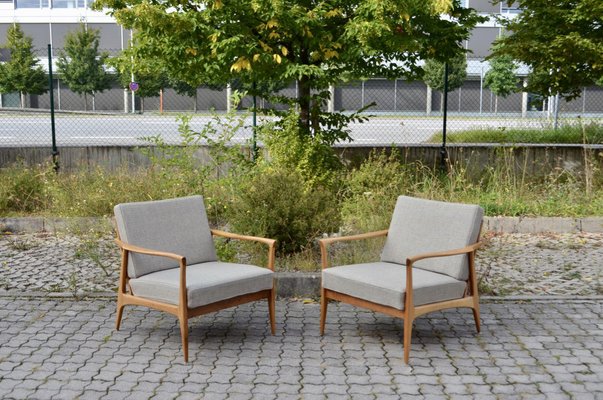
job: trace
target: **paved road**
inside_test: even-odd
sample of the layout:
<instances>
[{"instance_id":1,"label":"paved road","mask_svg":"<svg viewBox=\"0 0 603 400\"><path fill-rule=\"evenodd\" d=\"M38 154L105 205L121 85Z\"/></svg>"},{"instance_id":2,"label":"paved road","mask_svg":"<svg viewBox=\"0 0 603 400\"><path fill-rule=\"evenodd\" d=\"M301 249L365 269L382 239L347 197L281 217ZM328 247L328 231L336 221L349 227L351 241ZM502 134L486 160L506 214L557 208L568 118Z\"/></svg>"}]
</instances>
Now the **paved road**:
<instances>
[{"instance_id":1,"label":"paved road","mask_svg":"<svg viewBox=\"0 0 603 400\"><path fill-rule=\"evenodd\" d=\"M104 116L59 114L56 118L56 138L58 146L107 145L132 145L143 144L140 138L146 136L162 135L169 144L179 142L178 125L175 116L131 115L108 115ZM354 143L365 145L381 145L423 143L435 133L442 131L442 118L390 117L380 116L363 123L354 123L349 126ZM40 114L26 115L0 113L0 147L27 146L51 146L51 132L49 116ZM449 119L447 129L450 132L475 128L491 127L492 128L518 126L523 127L532 126L541 127L541 120L497 117L498 118ZM240 143L252 138L251 118L247 118L244 128L233 137L233 142ZM191 128L195 131L201 131L212 118L198 115L191 120Z\"/></svg>"},{"instance_id":2,"label":"paved road","mask_svg":"<svg viewBox=\"0 0 603 400\"><path fill-rule=\"evenodd\" d=\"M482 299L482 332L476 335L470 310L456 309L429 314L416 320L413 332L410 366L403 364L402 324L399 320L346 305L330 305L325 336L318 336L319 304L283 299L277 302L277 334L269 335L266 302L249 304L190 320L190 363L183 363L178 325L174 316L140 307L127 306L120 332L114 329L115 307L114 296L118 258L109 236L100 239L47 233L2 235L0 242L0 398L5 399L280 399L515 399L550 399L603 400L603 299L597 297L603 286L601 234L507 234L493 236L479 253L479 277L501 294L541 295L528 301ZM101 296L76 301L71 297L52 297L101 291ZM564 295L564 300L546 299L545 294ZM574 299L579 295L587 295L590 299Z\"/></svg>"},{"instance_id":3,"label":"paved road","mask_svg":"<svg viewBox=\"0 0 603 400\"><path fill-rule=\"evenodd\" d=\"M331 304L324 337L318 335L319 305L292 301L277 301L277 334L270 336L267 321L267 307L263 301L190 320L190 362L184 365L177 322L173 316L139 307L126 307L121 331L114 331L115 304L112 300L100 299L75 302L49 299L0 298L0 398L5 399L277 399L529 399L603 399L603 303L595 301L502 302L482 304L482 333L476 335L470 310L455 310L433 313L417 320L413 332L410 366L403 364L402 325L399 320L344 305Z\"/></svg>"}]
</instances>

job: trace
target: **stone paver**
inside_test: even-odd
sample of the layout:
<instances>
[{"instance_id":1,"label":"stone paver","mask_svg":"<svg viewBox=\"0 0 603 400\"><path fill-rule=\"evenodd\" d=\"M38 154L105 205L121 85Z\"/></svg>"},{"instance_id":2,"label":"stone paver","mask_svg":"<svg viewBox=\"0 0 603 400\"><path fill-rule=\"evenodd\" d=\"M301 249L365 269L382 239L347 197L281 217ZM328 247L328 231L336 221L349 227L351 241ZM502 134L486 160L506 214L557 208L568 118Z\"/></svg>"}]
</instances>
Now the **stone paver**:
<instances>
[{"instance_id":1,"label":"stone paver","mask_svg":"<svg viewBox=\"0 0 603 400\"><path fill-rule=\"evenodd\" d=\"M470 310L448 310L417 319L413 333L410 366L402 363L402 322L386 316L340 304L330 305L325 336L318 335L319 304L296 301L277 301L277 335L271 336L266 322L267 306L261 301L193 319L190 324L190 363L184 364L181 350L178 324L173 316L139 307L126 307L121 331L114 331L115 302L107 299L79 300L3 297L0 301L0 399L112 399L116 398L239 399L265 398L288 399L333 398L384 399L388 398L461 399L470 398L499 399L516 398L603 399L603 300L492 302L482 303L482 332L476 335Z\"/></svg>"}]
</instances>

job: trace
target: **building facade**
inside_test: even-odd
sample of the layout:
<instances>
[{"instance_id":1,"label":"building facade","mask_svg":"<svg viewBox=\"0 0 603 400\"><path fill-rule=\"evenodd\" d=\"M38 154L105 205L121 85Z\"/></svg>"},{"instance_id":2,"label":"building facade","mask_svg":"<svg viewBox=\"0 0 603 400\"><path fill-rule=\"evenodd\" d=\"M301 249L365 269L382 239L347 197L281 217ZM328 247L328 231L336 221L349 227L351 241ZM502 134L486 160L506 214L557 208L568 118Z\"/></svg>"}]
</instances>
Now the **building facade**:
<instances>
[{"instance_id":1,"label":"building facade","mask_svg":"<svg viewBox=\"0 0 603 400\"><path fill-rule=\"evenodd\" d=\"M33 38L33 45L43 65L47 65L47 45L59 50L63 47L66 33L77 29L81 23L100 31L100 48L114 55L127 47L132 33L116 24L113 18L89 8L91 0L0 0L0 43L6 43L6 33L11 24L19 22L25 34ZM433 92L422 82L391 81L376 79L335 87L331 108L336 109L354 110L372 102L376 103L373 111L424 113L429 114L440 110L440 94ZM483 84L483 78L489 67L484 58L489 54L492 43L501 33L501 29L493 17L488 22L478 25L464 45L469 50L467 83L461 88L449 94L449 110L464 113L488 113L494 110L495 99L492 94ZM145 99L144 110L162 109L182 111L215 109L224 110L228 107L227 90L217 91L206 88L199 88L196 98L192 99L181 96L168 88L161 99L155 98ZM112 111L132 111L132 99L116 84L111 89L96 95L94 109ZM561 105L564 111L580 113L603 112L603 91L600 87L585 88L582 98ZM539 108L528 93L516 93L497 101L497 112L524 114ZM483 15L515 15L521 11L504 3L492 4L490 0L464 0L464 6L471 7ZM84 110L83 98L69 91L57 78L55 85L59 109L70 110ZM48 108L49 95L28 96L28 106L32 108ZM19 103L18 94L0 93L0 107L17 107ZM527 70L519 68L518 73L521 79L526 76ZM135 99L134 106L137 111L142 106ZM0 52L0 61L5 60L8 55ZM287 91L294 95L295 87L291 86ZM242 105L248 105L247 99Z\"/></svg>"}]
</instances>

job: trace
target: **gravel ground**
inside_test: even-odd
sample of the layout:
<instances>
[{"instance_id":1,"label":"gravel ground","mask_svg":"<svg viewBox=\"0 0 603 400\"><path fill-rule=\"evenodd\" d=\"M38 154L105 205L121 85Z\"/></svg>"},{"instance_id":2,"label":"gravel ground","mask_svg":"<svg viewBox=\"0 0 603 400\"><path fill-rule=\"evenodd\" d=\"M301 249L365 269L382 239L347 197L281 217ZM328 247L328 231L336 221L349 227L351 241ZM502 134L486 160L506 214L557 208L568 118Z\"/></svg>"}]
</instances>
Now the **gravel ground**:
<instances>
[{"instance_id":1,"label":"gravel ground","mask_svg":"<svg viewBox=\"0 0 603 400\"><path fill-rule=\"evenodd\" d=\"M512 296L533 295L585 296L603 295L603 233L548 234L490 233L484 237L485 246L477 253L477 266L482 295ZM99 233L88 232L77 234L52 234L48 233L8 234L0 236L0 289L12 292L63 292L76 294L114 291L118 281L119 253L110 235Z\"/></svg>"}]
</instances>

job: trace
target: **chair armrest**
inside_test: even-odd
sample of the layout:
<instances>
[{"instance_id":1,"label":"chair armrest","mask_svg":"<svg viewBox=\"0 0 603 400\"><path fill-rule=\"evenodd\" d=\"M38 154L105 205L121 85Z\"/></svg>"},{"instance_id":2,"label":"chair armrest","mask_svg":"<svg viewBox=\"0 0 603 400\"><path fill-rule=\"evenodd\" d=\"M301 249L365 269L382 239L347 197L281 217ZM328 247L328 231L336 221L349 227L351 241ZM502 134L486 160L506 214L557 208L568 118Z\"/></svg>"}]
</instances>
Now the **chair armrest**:
<instances>
[{"instance_id":1,"label":"chair armrest","mask_svg":"<svg viewBox=\"0 0 603 400\"><path fill-rule=\"evenodd\" d=\"M126 250L130 252L138 253L147 255L163 257L170 258L180 262L185 261L185 257L174 253L167 252L161 251L145 248L127 243L124 242L119 239L115 239L115 241L122 250Z\"/></svg>"},{"instance_id":2,"label":"chair armrest","mask_svg":"<svg viewBox=\"0 0 603 400\"><path fill-rule=\"evenodd\" d=\"M417 261L424 259L451 256L465 254L473 252L477 250L482 244L481 242L477 242L471 245L470 245L463 248L443 251L437 252L426 253L420 254L407 258L406 262L407 266L411 265Z\"/></svg>"},{"instance_id":3,"label":"chair armrest","mask_svg":"<svg viewBox=\"0 0 603 400\"><path fill-rule=\"evenodd\" d=\"M322 270L323 269L327 268L328 263L327 256L327 246L331 244L331 243L349 241L361 240L379 237L387 236L389 230L385 229L387 230L383 230L359 234L346 236L326 238L320 239L318 240L321 251Z\"/></svg>"},{"instance_id":4,"label":"chair armrest","mask_svg":"<svg viewBox=\"0 0 603 400\"><path fill-rule=\"evenodd\" d=\"M275 245L276 241L275 239L266 238L253 236L237 234L219 230L211 229L212 235L217 236L233 239L252 241L254 241L266 244L269 246Z\"/></svg>"},{"instance_id":5,"label":"chair armrest","mask_svg":"<svg viewBox=\"0 0 603 400\"><path fill-rule=\"evenodd\" d=\"M240 240L253 241L264 244L268 245L268 268L274 272L275 255L276 246L276 240L274 239L260 237L245 235L237 234L219 230L211 229L212 235L226 238Z\"/></svg>"}]
</instances>

